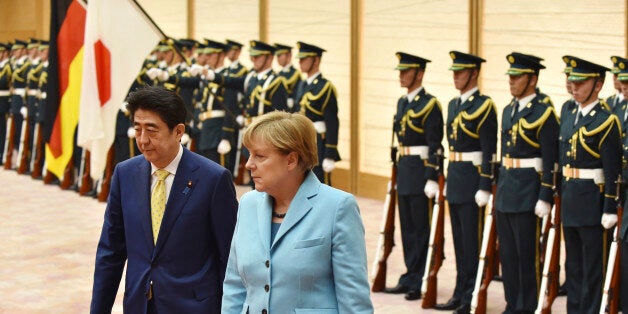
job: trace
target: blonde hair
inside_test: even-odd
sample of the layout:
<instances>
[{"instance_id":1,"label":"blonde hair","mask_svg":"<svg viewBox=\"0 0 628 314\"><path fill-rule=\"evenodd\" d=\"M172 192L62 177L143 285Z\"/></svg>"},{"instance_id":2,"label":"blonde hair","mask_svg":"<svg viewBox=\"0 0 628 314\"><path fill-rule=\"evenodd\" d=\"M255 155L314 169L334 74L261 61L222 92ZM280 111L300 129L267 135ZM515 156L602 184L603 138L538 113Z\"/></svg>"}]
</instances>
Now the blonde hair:
<instances>
[{"instance_id":1,"label":"blonde hair","mask_svg":"<svg viewBox=\"0 0 628 314\"><path fill-rule=\"evenodd\" d=\"M244 146L249 147L255 141L263 141L274 147L284 154L295 152L299 155L299 164L305 170L311 170L314 166L318 165L318 158L316 138L316 131L311 120L301 114L281 111L272 111L261 116L257 119L248 127L243 136L243 142Z\"/></svg>"}]
</instances>

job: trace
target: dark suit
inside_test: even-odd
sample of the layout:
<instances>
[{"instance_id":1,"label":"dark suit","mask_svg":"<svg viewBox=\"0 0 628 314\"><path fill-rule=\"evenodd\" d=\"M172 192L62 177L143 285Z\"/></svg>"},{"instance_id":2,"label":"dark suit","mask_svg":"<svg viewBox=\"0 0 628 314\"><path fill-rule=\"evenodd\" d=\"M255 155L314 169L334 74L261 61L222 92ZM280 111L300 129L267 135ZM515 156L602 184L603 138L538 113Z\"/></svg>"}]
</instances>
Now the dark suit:
<instances>
[{"instance_id":1,"label":"dark suit","mask_svg":"<svg viewBox=\"0 0 628 314\"><path fill-rule=\"evenodd\" d=\"M404 258L407 271L399 280L399 285L405 286L415 290L420 290L422 277L424 273L430 234L430 208L428 208L428 200L423 190L427 180L437 180L437 173L436 169L438 162L435 153L442 148L441 143L443 135L443 117L440 104L437 99L422 88L410 103L405 95L398 100L397 111L394 120L393 129L401 146L398 164L398 175L397 180L399 211ZM427 148L427 156L405 154L402 147L421 146Z\"/></svg>"},{"instance_id":2,"label":"dark suit","mask_svg":"<svg viewBox=\"0 0 628 314\"><path fill-rule=\"evenodd\" d=\"M156 244L154 244L151 223L151 164L142 156L134 157L117 165L111 181L111 189L105 214L102 232L97 251L91 309L91 313L110 313L125 265L127 262L124 303L124 313L146 313L149 302L147 297L152 285L153 297L150 303L160 313L220 313L223 281L237 213L237 202L231 176L226 169L184 148L180 162L175 175Z\"/></svg>"},{"instance_id":3,"label":"dark suit","mask_svg":"<svg viewBox=\"0 0 628 314\"><path fill-rule=\"evenodd\" d=\"M319 165L315 166L313 170L321 182L331 185L331 181L330 174L323 171L322 166L323 159L331 159L338 162L341 159L337 150L339 125L338 114L337 93L334 85L320 74L309 84L305 81L300 82L295 98L295 111L299 111L315 123L319 123L325 125L325 132L321 132L317 128L317 141Z\"/></svg>"},{"instance_id":4,"label":"dark suit","mask_svg":"<svg viewBox=\"0 0 628 314\"><path fill-rule=\"evenodd\" d=\"M602 169L604 183L596 182L592 179L570 178L569 170L563 172L563 178L561 195L562 203L561 219L563 226L567 256L566 269L568 278L567 285L567 311L577 313L598 313L601 299L603 273L607 235L600 224L602 213L616 213L616 180L621 170L622 145L618 119L604 108L602 104L598 102L591 111L574 125L578 111L577 107L563 107L561 115L561 125L559 139L559 161L564 170L568 168L589 169Z\"/></svg>"},{"instance_id":5,"label":"dark suit","mask_svg":"<svg viewBox=\"0 0 628 314\"><path fill-rule=\"evenodd\" d=\"M516 312L523 311L532 312L536 309L541 269L539 262L539 240L540 232L538 219L535 213L535 206L538 200L552 204L553 169L557 161L559 122L553 107L543 101L542 95L536 95L530 102L526 104L513 115L514 106L519 104L513 99L509 105L504 108L502 119L501 140L502 166L500 172L495 206L497 211L496 224L500 249L500 257L507 308L507 312ZM534 165L517 165L512 161L532 160L539 161Z\"/></svg>"},{"instance_id":6,"label":"dark suit","mask_svg":"<svg viewBox=\"0 0 628 314\"><path fill-rule=\"evenodd\" d=\"M482 217L474 196L478 189L491 191L492 166L491 162L496 151L497 131L497 121L495 105L491 98L476 91L463 103L459 103L461 98L457 97L448 102L447 135L450 152L460 152L464 153L481 152L482 157L480 165L469 161L449 161L447 180L447 200L449 204L457 270L456 283L453 297L460 300L464 304L470 304L476 276L478 262L480 239L482 232L479 227Z\"/></svg>"}]
</instances>

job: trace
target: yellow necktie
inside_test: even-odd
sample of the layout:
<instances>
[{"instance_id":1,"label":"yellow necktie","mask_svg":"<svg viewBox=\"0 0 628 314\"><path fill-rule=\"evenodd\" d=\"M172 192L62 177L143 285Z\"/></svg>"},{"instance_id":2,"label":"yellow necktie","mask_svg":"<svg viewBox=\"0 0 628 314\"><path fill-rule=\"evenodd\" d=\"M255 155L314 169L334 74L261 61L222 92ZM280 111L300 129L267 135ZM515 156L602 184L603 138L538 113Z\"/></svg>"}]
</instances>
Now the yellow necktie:
<instances>
[{"instance_id":1,"label":"yellow necktie","mask_svg":"<svg viewBox=\"0 0 628 314\"><path fill-rule=\"evenodd\" d=\"M160 227L163 217L165 209L166 201L166 190L165 181L166 177L170 174L168 171L162 169L156 170L157 182L152 192L151 199L151 213L152 227L154 242L156 244Z\"/></svg>"}]
</instances>

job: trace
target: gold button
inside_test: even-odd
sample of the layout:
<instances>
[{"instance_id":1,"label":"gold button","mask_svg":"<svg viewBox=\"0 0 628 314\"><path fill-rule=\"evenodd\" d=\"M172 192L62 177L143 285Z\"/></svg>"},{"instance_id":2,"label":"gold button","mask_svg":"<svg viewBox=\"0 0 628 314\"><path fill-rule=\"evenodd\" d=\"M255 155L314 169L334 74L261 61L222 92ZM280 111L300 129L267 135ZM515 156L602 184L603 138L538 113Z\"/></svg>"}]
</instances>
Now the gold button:
<instances>
[{"instance_id":1,"label":"gold button","mask_svg":"<svg viewBox=\"0 0 628 314\"><path fill-rule=\"evenodd\" d=\"M566 154L567 156L571 156L571 152L567 152Z\"/></svg>"},{"instance_id":2,"label":"gold button","mask_svg":"<svg viewBox=\"0 0 628 314\"><path fill-rule=\"evenodd\" d=\"M511 144L509 140L507 143L507 146L510 146Z\"/></svg>"},{"instance_id":3,"label":"gold button","mask_svg":"<svg viewBox=\"0 0 628 314\"><path fill-rule=\"evenodd\" d=\"M455 137L452 135L450 135L450 139L453 139Z\"/></svg>"},{"instance_id":4,"label":"gold button","mask_svg":"<svg viewBox=\"0 0 628 314\"><path fill-rule=\"evenodd\" d=\"M512 134L512 130L508 130L508 134Z\"/></svg>"},{"instance_id":5,"label":"gold button","mask_svg":"<svg viewBox=\"0 0 628 314\"><path fill-rule=\"evenodd\" d=\"M452 146L450 146L450 150L453 151L454 149L454 147Z\"/></svg>"}]
</instances>

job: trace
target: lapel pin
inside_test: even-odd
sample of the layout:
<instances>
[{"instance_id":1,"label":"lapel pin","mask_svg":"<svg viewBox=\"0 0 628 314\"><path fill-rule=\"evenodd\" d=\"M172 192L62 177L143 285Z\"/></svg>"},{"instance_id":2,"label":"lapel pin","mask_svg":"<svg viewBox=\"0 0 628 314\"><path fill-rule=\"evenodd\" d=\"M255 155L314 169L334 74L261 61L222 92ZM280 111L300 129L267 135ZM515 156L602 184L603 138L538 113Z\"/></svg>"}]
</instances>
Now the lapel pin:
<instances>
[{"instance_id":1,"label":"lapel pin","mask_svg":"<svg viewBox=\"0 0 628 314\"><path fill-rule=\"evenodd\" d=\"M596 112L594 109L592 112L591 110L590 116L594 116Z\"/></svg>"},{"instance_id":2,"label":"lapel pin","mask_svg":"<svg viewBox=\"0 0 628 314\"><path fill-rule=\"evenodd\" d=\"M529 108L532 106L532 103L528 103L526 107Z\"/></svg>"},{"instance_id":3,"label":"lapel pin","mask_svg":"<svg viewBox=\"0 0 628 314\"><path fill-rule=\"evenodd\" d=\"M190 188L192 187L192 182L190 179L187 183L187 187L191 187Z\"/></svg>"}]
</instances>

